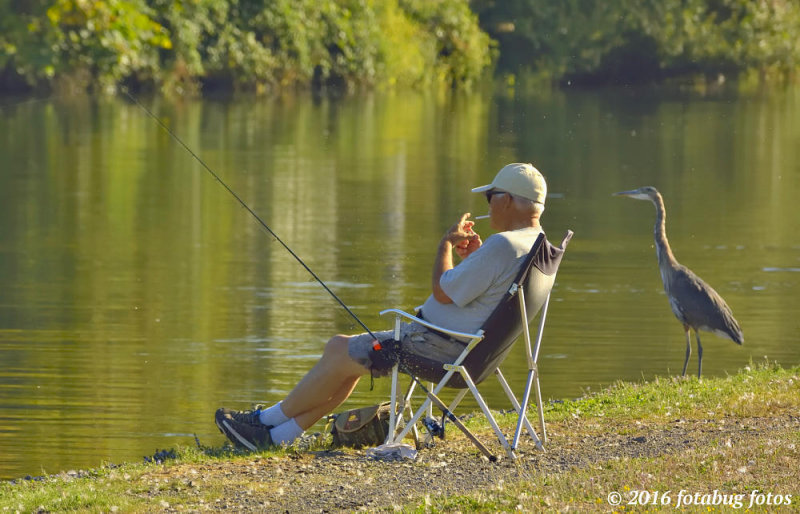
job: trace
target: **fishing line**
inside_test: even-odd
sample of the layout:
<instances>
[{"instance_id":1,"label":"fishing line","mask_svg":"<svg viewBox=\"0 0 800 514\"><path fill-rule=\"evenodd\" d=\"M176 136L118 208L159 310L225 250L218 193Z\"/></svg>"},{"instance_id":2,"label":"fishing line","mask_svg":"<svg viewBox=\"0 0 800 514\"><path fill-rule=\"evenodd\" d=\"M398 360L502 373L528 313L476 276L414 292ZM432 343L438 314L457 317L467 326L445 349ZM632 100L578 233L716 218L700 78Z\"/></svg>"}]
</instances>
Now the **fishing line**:
<instances>
[{"instance_id":1,"label":"fishing line","mask_svg":"<svg viewBox=\"0 0 800 514\"><path fill-rule=\"evenodd\" d=\"M122 90L128 98L145 112L154 120L174 139L222 185L238 202L243 207L257 220L259 224L295 258L311 275L346 311L375 341L373 348L377 350L381 350L380 342L375 335L358 317L317 275L258 215L194 152L167 126L154 114L136 99L127 89L123 88ZM458 420L442 401L425 387L421 380L416 377L401 360L397 360L401 370L410 376L443 412L445 416L456 424L491 459L495 458L485 448Z\"/></svg>"},{"instance_id":2,"label":"fishing line","mask_svg":"<svg viewBox=\"0 0 800 514\"><path fill-rule=\"evenodd\" d=\"M220 176L216 173L194 152L167 126L154 114L142 104L124 87L122 90L128 98L148 114L153 119L174 139L196 160L202 165L205 170L209 173L237 200L239 204L247 210L267 232L289 252L311 275L347 312L370 336L377 340L377 338L372 332L358 317L320 278L250 207L222 180Z\"/></svg>"}]
</instances>

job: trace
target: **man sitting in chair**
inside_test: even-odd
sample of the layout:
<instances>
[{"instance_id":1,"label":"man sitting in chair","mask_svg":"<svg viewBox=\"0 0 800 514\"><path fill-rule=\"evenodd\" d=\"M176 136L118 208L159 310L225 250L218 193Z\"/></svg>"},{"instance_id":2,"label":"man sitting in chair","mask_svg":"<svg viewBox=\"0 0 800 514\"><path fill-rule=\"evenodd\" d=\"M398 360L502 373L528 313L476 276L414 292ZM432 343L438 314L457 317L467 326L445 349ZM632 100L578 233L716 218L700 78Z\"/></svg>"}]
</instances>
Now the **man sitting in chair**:
<instances>
[{"instance_id":1,"label":"man sitting in chair","mask_svg":"<svg viewBox=\"0 0 800 514\"><path fill-rule=\"evenodd\" d=\"M432 293L422 306L419 316L436 325L464 332L473 332L479 329L506 292L520 266L542 229L540 223L546 196L546 183L540 172L530 164L514 163L503 167L490 184L472 189L477 193L484 193L489 204L491 227L498 231L484 242L473 230L474 222L469 220L470 214L466 213L446 232L439 244L432 275ZM307 429L342 404L350 395L363 375L386 376L391 370L391 363L375 363L371 357L374 340L369 333L354 336L336 335L329 340L320 359L283 400L268 408L251 411L237 411L221 408L215 414L216 426L235 444L254 450L274 445L291 443ZM453 362L465 347L464 343L412 322L401 325L401 352L421 356L440 362ZM374 333L380 342L393 339L394 331L389 330ZM453 250L462 261L454 267Z\"/></svg>"}]
</instances>

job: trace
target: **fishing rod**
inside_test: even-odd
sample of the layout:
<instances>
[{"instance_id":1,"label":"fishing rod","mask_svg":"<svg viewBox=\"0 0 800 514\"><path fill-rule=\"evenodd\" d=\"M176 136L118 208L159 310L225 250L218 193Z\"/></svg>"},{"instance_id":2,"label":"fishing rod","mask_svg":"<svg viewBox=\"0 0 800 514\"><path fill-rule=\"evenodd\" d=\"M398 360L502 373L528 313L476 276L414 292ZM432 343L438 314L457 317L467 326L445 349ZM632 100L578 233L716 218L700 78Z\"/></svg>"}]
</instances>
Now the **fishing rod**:
<instances>
[{"instance_id":1,"label":"fishing rod","mask_svg":"<svg viewBox=\"0 0 800 514\"><path fill-rule=\"evenodd\" d=\"M383 350L381 343L375 335L366 325L278 235L222 180L220 176L216 173L167 126L153 113L132 95L127 88L121 89L128 98L154 120L194 158L202 165L204 169L234 197L239 204L247 210L265 230L289 252L311 275L346 311L374 340L373 349L377 351ZM441 409L445 417L453 422L490 460L495 461L496 457L473 435L435 394L427 389L421 381L404 365L397 352L393 352L397 357L397 363L400 369L415 381L439 409Z\"/></svg>"},{"instance_id":2,"label":"fishing rod","mask_svg":"<svg viewBox=\"0 0 800 514\"><path fill-rule=\"evenodd\" d=\"M174 139L196 160L201 164L206 171L230 193L243 208L253 216L260 225L296 259L311 275L347 312L374 340L378 339L366 325L323 281L267 224L262 219L259 215L255 212L222 180L220 176L216 173L194 152L167 126L153 113L141 103L129 92L127 88L123 88L122 90L128 98L143 110L154 120Z\"/></svg>"}]
</instances>

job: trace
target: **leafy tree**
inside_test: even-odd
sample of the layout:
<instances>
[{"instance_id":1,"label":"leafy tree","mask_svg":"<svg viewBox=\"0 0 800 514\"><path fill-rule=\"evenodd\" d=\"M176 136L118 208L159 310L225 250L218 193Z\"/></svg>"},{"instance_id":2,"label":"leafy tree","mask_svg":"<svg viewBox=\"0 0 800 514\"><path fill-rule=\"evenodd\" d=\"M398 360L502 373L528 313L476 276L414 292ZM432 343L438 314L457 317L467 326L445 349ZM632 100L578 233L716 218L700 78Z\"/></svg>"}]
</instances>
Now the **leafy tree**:
<instances>
[{"instance_id":1,"label":"leafy tree","mask_svg":"<svg viewBox=\"0 0 800 514\"><path fill-rule=\"evenodd\" d=\"M457 86L470 83L482 74L492 61L491 44L465 0L56 0L45 1L0 0L0 88L24 81L31 85L80 89L89 88L110 89L122 83L133 85L151 84L170 91L191 92L203 88L245 89L259 91L283 87L336 85L346 87L423 84L437 81Z\"/></svg>"},{"instance_id":2,"label":"leafy tree","mask_svg":"<svg viewBox=\"0 0 800 514\"><path fill-rule=\"evenodd\" d=\"M151 17L154 13L140 0L57 0L46 10L46 19L36 25L35 30L46 43L42 53L47 62L43 70L46 76L78 77L78 80L102 87L112 87L124 78L139 75L154 76L159 68L158 48L171 48L171 41L165 29Z\"/></svg>"},{"instance_id":3,"label":"leafy tree","mask_svg":"<svg viewBox=\"0 0 800 514\"><path fill-rule=\"evenodd\" d=\"M529 70L559 80L578 80L586 82L626 82L663 79L672 76L700 72L708 74L735 73L749 69L777 69L787 73L800 65L800 47L797 40L800 33L800 3L789 0L611 0L600 2L589 0L508 0L501 2L473 0L472 6L480 16L482 26L500 45L500 69L507 71Z\"/></svg>"}]
</instances>

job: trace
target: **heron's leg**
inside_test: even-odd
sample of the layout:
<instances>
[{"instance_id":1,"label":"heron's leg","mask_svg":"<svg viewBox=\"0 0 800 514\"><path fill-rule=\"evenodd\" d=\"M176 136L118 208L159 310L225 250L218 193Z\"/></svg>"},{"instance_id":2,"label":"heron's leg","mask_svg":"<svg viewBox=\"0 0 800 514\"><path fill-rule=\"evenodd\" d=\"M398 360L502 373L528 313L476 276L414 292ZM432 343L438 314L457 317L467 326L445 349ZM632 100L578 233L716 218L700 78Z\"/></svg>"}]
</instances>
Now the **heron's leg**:
<instances>
[{"instance_id":1,"label":"heron's leg","mask_svg":"<svg viewBox=\"0 0 800 514\"><path fill-rule=\"evenodd\" d=\"M685 334L686 340L686 348L685 359L683 367L682 376L685 376L689 360L691 353L690 332L688 326L684 325Z\"/></svg>"},{"instance_id":2,"label":"heron's leg","mask_svg":"<svg viewBox=\"0 0 800 514\"><path fill-rule=\"evenodd\" d=\"M699 331L695 330L696 340L697 340L698 356L698 379L700 378L702 369L702 364L703 350L699 334Z\"/></svg>"}]
</instances>

